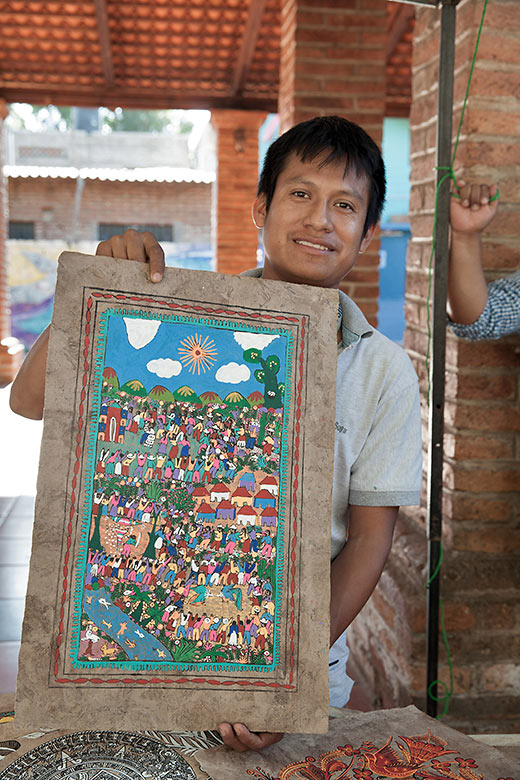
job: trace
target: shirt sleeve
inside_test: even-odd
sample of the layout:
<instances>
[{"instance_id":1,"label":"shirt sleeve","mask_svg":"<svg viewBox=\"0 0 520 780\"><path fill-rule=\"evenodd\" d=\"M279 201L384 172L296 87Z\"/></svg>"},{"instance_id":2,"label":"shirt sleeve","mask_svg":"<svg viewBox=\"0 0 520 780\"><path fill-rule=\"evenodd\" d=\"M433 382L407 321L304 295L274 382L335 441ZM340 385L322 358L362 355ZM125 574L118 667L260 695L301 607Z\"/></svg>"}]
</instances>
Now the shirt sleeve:
<instances>
[{"instance_id":1,"label":"shirt sleeve","mask_svg":"<svg viewBox=\"0 0 520 780\"><path fill-rule=\"evenodd\" d=\"M485 309L476 321L470 324L449 323L449 327L457 336L472 340L497 339L520 331L520 270L509 276L490 283L488 287L488 299Z\"/></svg>"},{"instance_id":2,"label":"shirt sleeve","mask_svg":"<svg viewBox=\"0 0 520 780\"><path fill-rule=\"evenodd\" d=\"M398 506L419 504L422 475L422 452L420 407L418 383L416 379L407 385L392 388L382 395L368 436L360 454L353 466L351 475L349 503L353 505L374 506Z\"/></svg>"}]
</instances>

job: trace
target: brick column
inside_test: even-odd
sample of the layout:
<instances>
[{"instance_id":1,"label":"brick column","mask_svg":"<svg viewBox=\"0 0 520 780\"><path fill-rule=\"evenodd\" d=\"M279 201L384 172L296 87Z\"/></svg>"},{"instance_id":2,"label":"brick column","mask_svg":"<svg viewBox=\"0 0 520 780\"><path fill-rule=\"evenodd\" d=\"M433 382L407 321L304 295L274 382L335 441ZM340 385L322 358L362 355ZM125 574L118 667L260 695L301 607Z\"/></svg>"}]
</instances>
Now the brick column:
<instances>
[{"instance_id":1,"label":"brick column","mask_svg":"<svg viewBox=\"0 0 520 780\"><path fill-rule=\"evenodd\" d=\"M257 265L258 232L252 221L251 210L256 193L258 177L258 130L265 118L265 113L255 111L225 110L212 110L211 121L217 132L217 159L218 163L217 182L214 192L217 198L216 211L216 248L217 272L237 274Z\"/></svg>"},{"instance_id":2,"label":"brick column","mask_svg":"<svg viewBox=\"0 0 520 780\"><path fill-rule=\"evenodd\" d=\"M340 3L328 3L323 0L282 0L281 15L281 53L279 107L282 132L294 124L317 115L338 114L359 124L381 145L385 98L386 0L344 0ZM379 240L374 240L369 249L359 260L342 287L359 305L372 324L377 325L377 303L379 288Z\"/></svg>"},{"instance_id":3,"label":"brick column","mask_svg":"<svg viewBox=\"0 0 520 780\"><path fill-rule=\"evenodd\" d=\"M520 481L519 337L512 337L495 342L466 342L448 334L446 382L444 492L444 560L440 591L445 603L447 632L454 666L455 690L445 722L466 731L516 731L520 722L520 692L518 684L520 571L517 560L520 547L518 485ZM497 181L501 191L500 213L484 235L484 262L490 279L517 268L520 254L518 179L520 175L520 142L517 131L519 113L511 104L511 96L520 92L520 68L514 31L520 28L520 4L514 0L490 0L455 167L469 181ZM404 340L421 378L425 432L427 427L425 354L427 346L426 306L428 270L433 222L439 28L440 12L432 9L417 10L414 47L411 125L412 168L411 215L412 238L407 259L407 332ZM424 576L418 576L424 561L424 528L411 512L406 514L390 563L390 575L379 594L386 598L405 588L407 604L398 596L399 612L393 611L394 626L386 631L392 648L397 646L408 665L401 674L401 697L395 686L396 703L406 704L404 692L408 686L413 700L421 706L424 700L425 674ZM480 0L462 0L457 9L456 67L454 133L457 128L483 4ZM440 678L448 681L447 654L440 646Z\"/></svg>"},{"instance_id":4,"label":"brick column","mask_svg":"<svg viewBox=\"0 0 520 780\"><path fill-rule=\"evenodd\" d=\"M8 221L8 203L6 182L2 172L3 168L4 147L3 128L4 120L7 115L7 107L5 101L0 98L0 387L4 387L12 381L21 363L23 355L23 345L10 335L11 331L9 296L7 272L7 251L6 242L8 233L7 229Z\"/></svg>"}]
</instances>

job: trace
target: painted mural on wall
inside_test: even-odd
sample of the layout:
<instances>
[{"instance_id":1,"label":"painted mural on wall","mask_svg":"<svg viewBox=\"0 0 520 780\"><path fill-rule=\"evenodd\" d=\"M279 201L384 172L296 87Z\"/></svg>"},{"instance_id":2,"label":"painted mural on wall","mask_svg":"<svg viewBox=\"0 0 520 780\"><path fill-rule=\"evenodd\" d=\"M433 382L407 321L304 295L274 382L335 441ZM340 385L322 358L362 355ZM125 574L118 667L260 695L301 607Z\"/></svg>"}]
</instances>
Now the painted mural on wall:
<instances>
[{"instance_id":1,"label":"painted mural on wall","mask_svg":"<svg viewBox=\"0 0 520 780\"><path fill-rule=\"evenodd\" d=\"M88 441L93 456L86 487L87 493L73 623L76 628L71 647L71 661L74 669L105 667L122 669L209 668L273 669L278 659L277 583L280 571L284 460L283 435L285 378L291 350L291 337L282 331L235 330L232 323L168 316L154 319L115 309L105 312L95 378L96 401Z\"/></svg>"},{"instance_id":2,"label":"painted mural on wall","mask_svg":"<svg viewBox=\"0 0 520 780\"><path fill-rule=\"evenodd\" d=\"M51 321L57 270L57 260L61 252L73 247L64 241L26 240L8 240L7 245L8 269L8 281L10 290L12 335L19 339L28 350L39 335ZM166 265L173 267L201 270L214 270L212 251L210 245L193 243L164 243ZM85 254L94 254L98 241L81 241L74 244L74 249Z\"/></svg>"}]
</instances>

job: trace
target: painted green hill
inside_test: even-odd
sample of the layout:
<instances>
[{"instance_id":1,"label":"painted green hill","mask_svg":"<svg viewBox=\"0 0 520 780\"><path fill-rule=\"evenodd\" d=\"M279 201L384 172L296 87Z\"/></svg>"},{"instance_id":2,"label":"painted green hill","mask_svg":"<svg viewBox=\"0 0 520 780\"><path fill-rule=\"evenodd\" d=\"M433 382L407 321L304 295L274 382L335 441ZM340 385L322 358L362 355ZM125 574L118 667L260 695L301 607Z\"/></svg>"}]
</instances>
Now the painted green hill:
<instances>
[{"instance_id":1,"label":"painted green hill","mask_svg":"<svg viewBox=\"0 0 520 780\"><path fill-rule=\"evenodd\" d=\"M249 408L250 405L248 400L240 393L237 391L233 391L224 398L224 402L230 407L235 408L239 408L244 407Z\"/></svg>"},{"instance_id":2,"label":"painted green hill","mask_svg":"<svg viewBox=\"0 0 520 780\"><path fill-rule=\"evenodd\" d=\"M145 397L147 394L146 390L143 384L138 380L131 380L127 382L120 388L121 392L140 397Z\"/></svg>"},{"instance_id":3,"label":"painted green hill","mask_svg":"<svg viewBox=\"0 0 520 780\"><path fill-rule=\"evenodd\" d=\"M222 400L219 395L215 392L211 391L206 391L200 395L200 400L205 407L209 404L221 404Z\"/></svg>"},{"instance_id":4,"label":"painted green hill","mask_svg":"<svg viewBox=\"0 0 520 780\"><path fill-rule=\"evenodd\" d=\"M119 381L116 373L113 368L106 366L103 372L103 380L109 385L118 389L119 387Z\"/></svg>"},{"instance_id":5,"label":"painted green hill","mask_svg":"<svg viewBox=\"0 0 520 780\"><path fill-rule=\"evenodd\" d=\"M263 394L259 391L255 391L247 396L247 400L248 400L251 407L256 406L260 406L264 404L264 398Z\"/></svg>"},{"instance_id":6,"label":"painted green hill","mask_svg":"<svg viewBox=\"0 0 520 780\"><path fill-rule=\"evenodd\" d=\"M188 386L182 386L173 392L174 399L185 402L192 403L201 403L200 399L194 391Z\"/></svg>"},{"instance_id":7,"label":"painted green hill","mask_svg":"<svg viewBox=\"0 0 520 780\"><path fill-rule=\"evenodd\" d=\"M170 390L161 385L157 385L148 392L148 397L155 400L162 401L167 403L171 403L175 400L174 396Z\"/></svg>"}]
</instances>

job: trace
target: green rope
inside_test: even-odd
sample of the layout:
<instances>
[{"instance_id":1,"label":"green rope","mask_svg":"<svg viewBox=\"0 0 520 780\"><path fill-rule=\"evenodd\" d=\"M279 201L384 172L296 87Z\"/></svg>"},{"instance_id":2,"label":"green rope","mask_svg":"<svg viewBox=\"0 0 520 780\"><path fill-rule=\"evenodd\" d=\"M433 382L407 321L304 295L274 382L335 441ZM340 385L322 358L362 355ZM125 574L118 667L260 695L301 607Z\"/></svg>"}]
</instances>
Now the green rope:
<instances>
[{"instance_id":1,"label":"green rope","mask_svg":"<svg viewBox=\"0 0 520 780\"><path fill-rule=\"evenodd\" d=\"M432 245L428 266L428 287L426 303L427 309L427 330L428 340L425 361L427 376L427 403L430 407L431 384L430 373L430 353L432 338L431 313L432 272L436 246L436 233L438 217L438 204L440 192L444 183L450 178L453 182L456 192L452 193L452 197L460 198L459 190L453 167L457 153L474 70L487 8L488 0L484 0L484 5L480 24L474 49L467 86L453 150L450 166L437 166L436 170L445 172L438 182L435 193ZM446 654L449 673L449 684L439 680L432 681L428 687L427 693L429 698L437 702L444 702L443 713L436 715L437 719L443 718L447 714L453 690L453 668L450 649L445 624L445 613L443 600L439 597L439 618L441 633ZM425 586L427 590L435 578L439 576L443 559L443 551L441 542L439 560L433 572ZM442 693L436 695L432 692L436 686L441 688ZM491 199L490 202L496 200L499 196L499 190Z\"/></svg>"}]
</instances>

